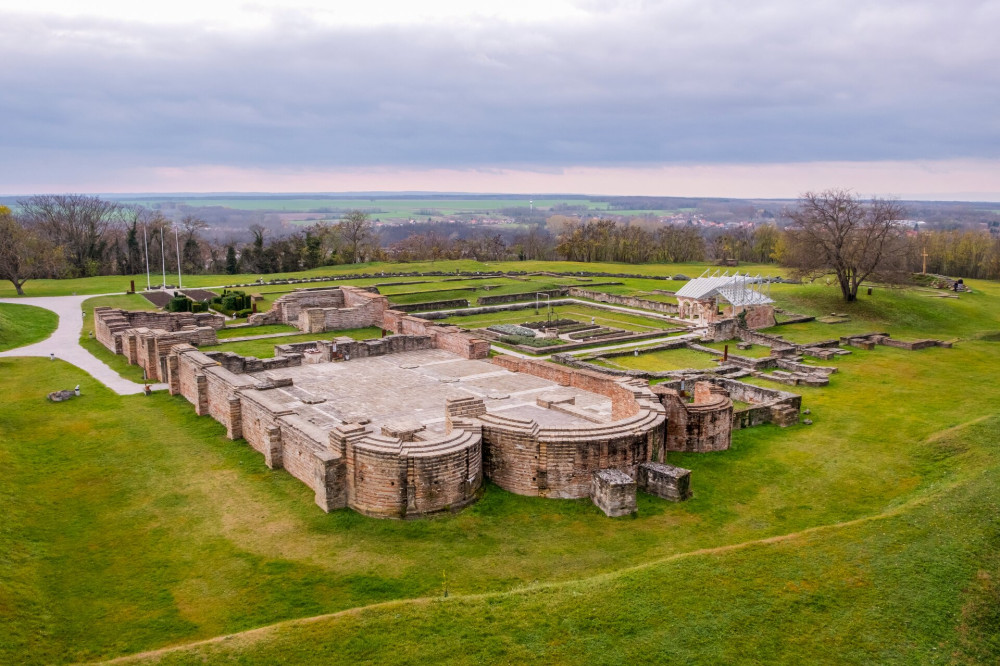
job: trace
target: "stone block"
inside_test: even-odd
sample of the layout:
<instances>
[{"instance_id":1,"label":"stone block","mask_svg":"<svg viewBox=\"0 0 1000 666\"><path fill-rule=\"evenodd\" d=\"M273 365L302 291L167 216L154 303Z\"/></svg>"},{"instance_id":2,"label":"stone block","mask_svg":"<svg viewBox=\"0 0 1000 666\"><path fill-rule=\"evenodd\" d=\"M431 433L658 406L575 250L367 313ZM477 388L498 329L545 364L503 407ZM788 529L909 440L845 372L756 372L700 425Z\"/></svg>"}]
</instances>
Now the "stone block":
<instances>
[{"instance_id":1,"label":"stone block","mask_svg":"<svg viewBox=\"0 0 1000 666\"><path fill-rule=\"evenodd\" d=\"M591 498L595 505L599 508L609 517L618 517L632 514L636 512L636 482L629 476L620 470L612 469L598 470L593 474L591 490Z\"/></svg>"},{"instance_id":2,"label":"stone block","mask_svg":"<svg viewBox=\"0 0 1000 666\"><path fill-rule=\"evenodd\" d=\"M799 410L792 406L783 404L771 406L771 422L781 427L785 427L797 424L799 419Z\"/></svg>"},{"instance_id":3,"label":"stone block","mask_svg":"<svg viewBox=\"0 0 1000 666\"><path fill-rule=\"evenodd\" d=\"M675 502L687 500L691 497L690 482L690 470L660 463L650 462L639 465L637 476L637 484L638 488L650 494Z\"/></svg>"}]
</instances>

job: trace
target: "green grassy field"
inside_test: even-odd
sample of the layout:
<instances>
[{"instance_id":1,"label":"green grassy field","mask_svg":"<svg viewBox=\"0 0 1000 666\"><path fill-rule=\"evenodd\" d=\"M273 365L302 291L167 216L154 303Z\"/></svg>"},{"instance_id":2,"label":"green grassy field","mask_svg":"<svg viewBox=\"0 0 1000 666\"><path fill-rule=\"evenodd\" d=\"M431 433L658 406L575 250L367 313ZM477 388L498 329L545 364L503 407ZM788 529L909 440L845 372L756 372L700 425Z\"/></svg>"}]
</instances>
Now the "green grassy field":
<instances>
[{"instance_id":1,"label":"green grassy field","mask_svg":"<svg viewBox=\"0 0 1000 666\"><path fill-rule=\"evenodd\" d=\"M551 307L553 319L573 319L579 322L589 324L592 319L595 324L636 332L653 332L673 327L669 322L659 319L602 309L580 304ZM546 321L549 316L547 308L542 303L536 316L534 309L510 311L500 311L475 315L455 315L439 321L469 328L484 328L497 324L518 324L528 322Z\"/></svg>"},{"instance_id":2,"label":"green grassy field","mask_svg":"<svg viewBox=\"0 0 1000 666\"><path fill-rule=\"evenodd\" d=\"M282 333L295 333L300 330L296 327L284 324L273 324L269 325L246 327L224 328L217 331L217 338L220 340L235 338Z\"/></svg>"},{"instance_id":3,"label":"green grassy field","mask_svg":"<svg viewBox=\"0 0 1000 666\"><path fill-rule=\"evenodd\" d=\"M702 263L682 264L625 264L546 261L479 262L471 260L451 260L404 263L375 263L328 266L293 273L222 275L192 275L182 277L185 288L224 286L257 282L262 276L267 280L361 274L370 275L374 281L387 281L391 278L379 277L382 272L475 271L512 271L605 272L663 276L683 273L693 278L706 269L717 270L714 266ZM107 276L61 280L32 280L25 288L27 296L51 296L55 295L123 293L127 291L133 278L140 289L145 282L145 275L131 276ZM740 271L776 275L785 274L782 270L769 265L742 265ZM14 288L8 283L0 283L0 297L9 298L17 297ZM680 285L671 281L643 280L657 288L673 289ZM244 288L249 292L258 293L267 285ZM271 285L281 289L294 289L294 285Z\"/></svg>"},{"instance_id":4,"label":"green grassy field","mask_svg":"<svg viewBox=\"0 0 1000 666\"><path fill-rule=\"evenodd\" d=\"M737 348L735 341L728 342L702 342L701 345L715 349L719 352L721 356L727 345L730 354L739 355L752 358L761 358L770 356L770 347L759 345L751 345L749 349L742 350ZM812 340L817 340L820 338L812 338Z\"/></svg>"},{"instance_id":5,"label":"green grassy field","mask_svg":"<svg viewBox=\"0 0 1000 666\"><path fill-rule=\"evenodd\" d=\"M271 471L245 443L225 440L223 427L170 395L117 397L67 364L39 359L0 359L0 466L0 507L0 663L60 663L105 659L237 633L231 638L137 658L165 663L347 663L522 662L995 663L1000 659L1000 450L999 386L994 380L1000 341L1000 284L974 282L975 293L954 301L894 290L846 307L822 284L774 288L779 304L799 313L849 312L852 322L833 326L815 323L777 327L773 331L806 341L838 335L844 326L887 331L900 338L958 338L955 348L914 352L882 347L825 362L840 367L826 388L796 387L815 424L784 429L766 426L734 432L731 451L707 454L670 454L669 462L692 470L694 498L679 505L641 494L637 518L607 519L588 501L520 497L488 485L481 500L461 513L417 521L381 521L344 510L325 515L313 505L311 491L283 471ZM45 386L82 384L83 397L55 406L44 401Z\"/></svg>"},{"instance_id":6,"label":"green grassy field","mask_svg":"<svg viewBox=\"0 0 1000 666\"><path fill-rule=\"evenodd\" d=\"M665 371L692 368L705 369L719 367L712 355L690 349L682 348L681 349L661 350L644 353L640 352L638 356L628 355L609 358L604 361L597 361L597 364L619 369L630 369L654 371Z\"/></svg>"},{"instance_id":7,"label":"green grassy field","mask_svg":"<svg viewBox=\"0 0 1000 666\"><path fill-rule=\"evenodd\" d=\"M55 330L58 324L58 316L52 311L33 306L17 304L0 303L0 351L8 350L42 341L50 336Z\"/></svg>"},{"instance_id":8,"label":"green grassy field","mask_svg":"<svg viewBox=\"0 0 1000 666\"><path fill-rule=\"evenodd\" d=\"M380 337L381 329L374 327L317 333L301 334L255 340L249 340L234 342L222 342L217 345L200 347L202 351L229 351L245 356L253 356L259 358L272 358L274 354L274 345L288 344L318 340L328 340L338 337L346 336L359 340L370 339Z\"/></svg>"}]
</instances>

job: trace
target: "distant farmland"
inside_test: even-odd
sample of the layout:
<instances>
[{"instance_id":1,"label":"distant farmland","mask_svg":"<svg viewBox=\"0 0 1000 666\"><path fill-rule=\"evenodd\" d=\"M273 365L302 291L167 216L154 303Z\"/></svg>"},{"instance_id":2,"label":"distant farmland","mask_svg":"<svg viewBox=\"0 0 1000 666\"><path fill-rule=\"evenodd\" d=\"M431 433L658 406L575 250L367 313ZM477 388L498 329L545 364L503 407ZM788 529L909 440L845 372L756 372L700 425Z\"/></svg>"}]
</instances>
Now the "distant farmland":
<instances>
[{"instance_id":1,"label":"distant farmland","mask_svg":"<svg viewBox=\"0 0 1000 666\"><path fill-rule=\"evenodd\" d=\"M376 198L303 197L293 198L278 195L274 196L240 196L211 198L170 196L127 199L122 199L122 203L139 204L149 207L169 207L184 205L197 208L216 207L265 213L322 213L337 217L345 211L362 210L383 221L393 221L460 216L499 215L505 211L518 210L551 213L565 212L569 213L590 212L596 214L603 212L618 215L665 214L676 210L616 210L609 208L608 202L592 200L585 197L575 197L533 199L529 197L477 198L460 198L427 196Z\"/></svg>"}]
</instances>

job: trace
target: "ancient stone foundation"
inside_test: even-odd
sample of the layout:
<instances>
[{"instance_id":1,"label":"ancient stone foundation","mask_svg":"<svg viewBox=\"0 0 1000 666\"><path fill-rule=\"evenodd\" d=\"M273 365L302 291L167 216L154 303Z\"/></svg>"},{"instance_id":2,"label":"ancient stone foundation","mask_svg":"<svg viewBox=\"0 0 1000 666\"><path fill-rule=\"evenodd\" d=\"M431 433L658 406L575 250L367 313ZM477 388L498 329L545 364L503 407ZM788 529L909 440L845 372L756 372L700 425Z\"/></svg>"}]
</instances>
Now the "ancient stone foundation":
<instances>
[{"instance_id":1,"label":"ancient stone foundation","mask_svg":"<svg viewBox=\"0 0 1000 666\"><path fill-rule=\"evenodd\" d=\"M224 317L213 313L171 313L123 310L97 306L94 310L96 339L111 351L125 356L130 364L141 366L149 380L165 381L167 376L166 359L171 348L179 344L212 345L217 343L216 331L224 326Z\"/></svg>"},{"instance_id":2,"label":"ancient stone foundation","mask_svg":"<svg viewBox=\"0 0 1000 666\"><path fill-rule=\"evenodd\" d=\"M694 401L689 403L679 389L660 384L651 388L666 409L667 423L666 448L671 451L705 452L726 450L730 448L733 423L733 404L725 388L706 381L694 382Z\"/></svg>"},{"instance_id":3,"label":"ancient stone foundation","mask_svg":"<svg viewBox=\"0 0 1000 666\"><path fill-rule=\"evenodd\" d=\"M690 484L690 470L655 462L649 462L639 466L637 478L637 485L639 489L650 494L672 501L683 501L689 499L691 495Z\"/></svg>"},{"instance_id":4,"label":"ancient stone foundation","mask_svg":"<svg viewBox=\"0 0 1000 666\"><path fill-rule=\"evenodd\" d=\"M619 517L636 513L636 483L630 476L619 470L611 469L597 471L593 474L590 495L595 505L599 508L609 517Z\"/></svg>"},{"instance_id":5,"label":"ancient stone foundation","mask_svg":"<svg viewBox=\"0 0 1000 666\"><path fill-rule=\"evenodd\" d=\"M609 486L598 494L610 512L634 512L635 483L631 481L639 465L664 455L664 408L646 385L540 362L503 358L491 364L433 346L442 337L397 335L361 343L347 338L281 346L275 359L255 359L222 352L205 353L184 342L171 347L165 365L169 390L190 400L198 414L207 414L224 425L230 439L242 438L262 455L269 468L286 470L314 490L316 503L326 511L347 507L374 517L410 518L464 507L478 498L484 475L505 489L523 494L570 498L592 496L595 473L609 470L629 480L619 491L632 494L631 506ZM467 352L469 343L454 346ZM385 396L375 387L387 387Z\"/></svg>"}]
</instances>

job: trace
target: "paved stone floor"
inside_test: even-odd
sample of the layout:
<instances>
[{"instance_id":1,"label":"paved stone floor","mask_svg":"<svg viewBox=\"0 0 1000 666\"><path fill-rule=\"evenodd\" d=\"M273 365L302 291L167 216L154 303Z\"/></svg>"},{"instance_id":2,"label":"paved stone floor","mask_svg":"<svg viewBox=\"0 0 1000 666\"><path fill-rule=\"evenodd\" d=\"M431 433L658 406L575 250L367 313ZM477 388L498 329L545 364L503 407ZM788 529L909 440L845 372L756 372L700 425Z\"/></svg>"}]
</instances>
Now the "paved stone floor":
<instances>
[{"instance_id":1,"label":"paved stone floor","mask_svg":"<svg viewBox=\"0 0 1000 666\"><path fill-rule=\"evenodd\" d=\"M373 426L414 424L425 425L428 432L444 432L444 403L451 398L475 397L484 399L488 412L535 420L543 427L582 426L611 421L611 400L603 396L568 387L525 373L513 373L489 362L468 360L443 350L424 350L332 363L325 363L265 371L268 376L293 379L293 387L274 389L272 395L315 423L328 426L367 418ZM551 395L574 396L575 405L587 418L537 406L538 397Z\"/></svg>"}]
</instances>

